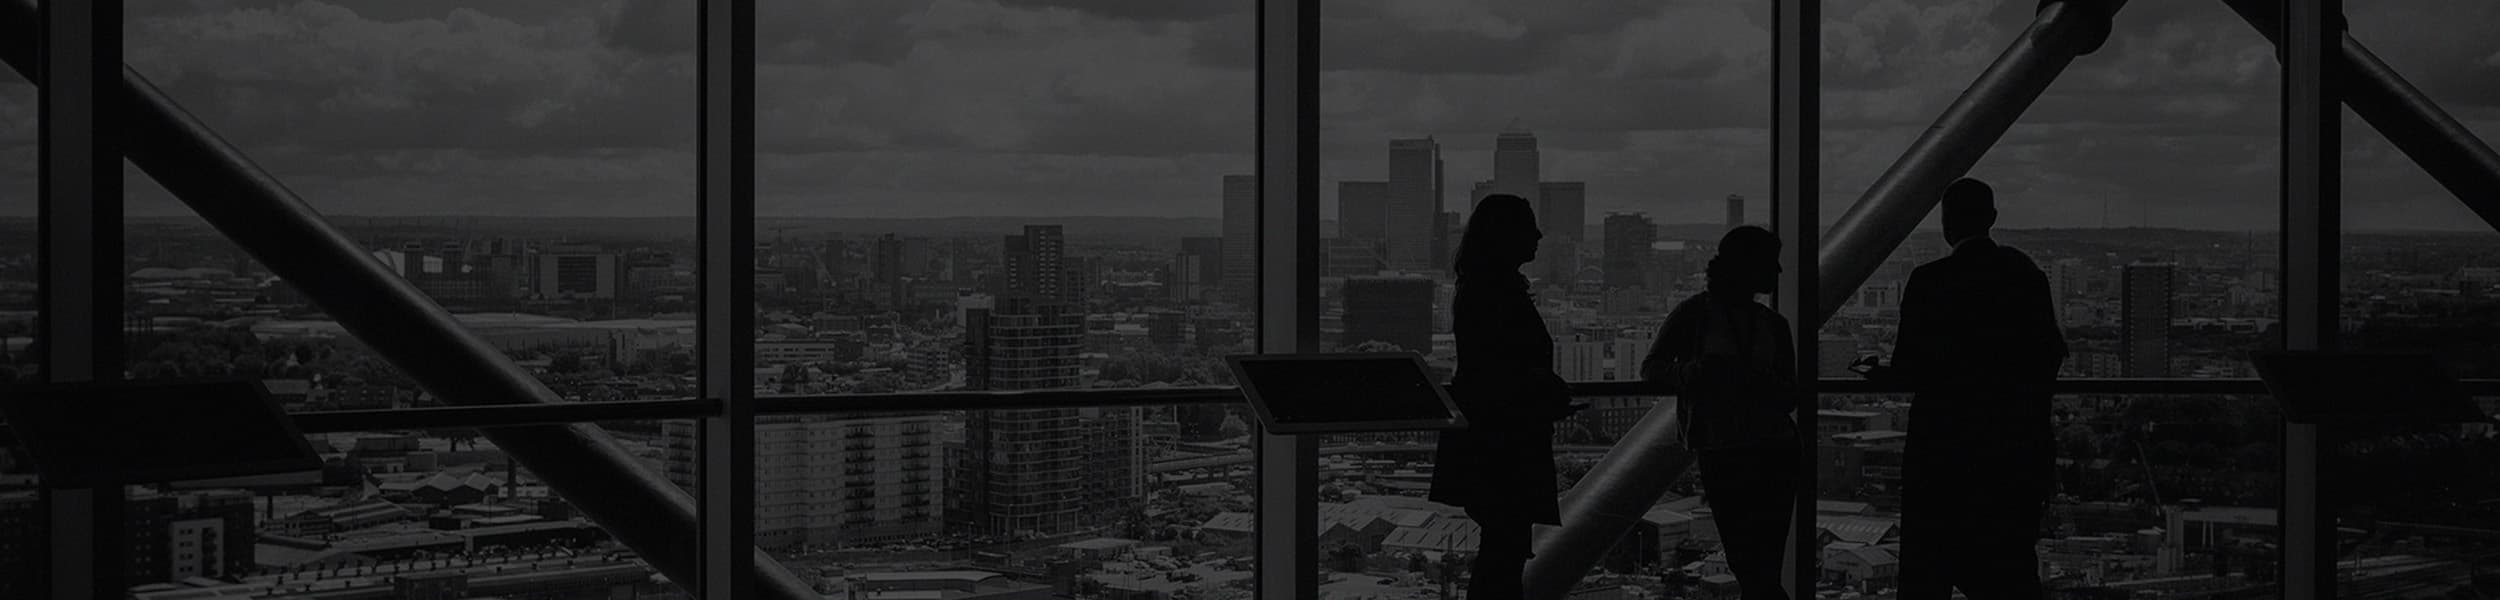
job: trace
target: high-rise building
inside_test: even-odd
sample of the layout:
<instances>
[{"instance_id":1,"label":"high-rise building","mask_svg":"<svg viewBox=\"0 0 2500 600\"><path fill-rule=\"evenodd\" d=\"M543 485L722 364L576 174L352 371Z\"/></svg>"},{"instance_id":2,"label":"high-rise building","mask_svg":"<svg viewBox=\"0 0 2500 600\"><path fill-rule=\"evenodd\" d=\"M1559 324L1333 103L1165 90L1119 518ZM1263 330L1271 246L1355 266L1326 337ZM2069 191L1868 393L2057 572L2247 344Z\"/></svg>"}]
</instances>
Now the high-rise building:
<instances>
[{"instance_id":1,"label":"high-rise building","mask_svg":"<svg viewBox=\"0 0 2500 600\"><path fill-rule=\"evenodd\" d=\"M1258 218L1258 180L1253 175L1225 175L1222 181L1222 206L1223 222L1221 279L1224 297L1236 303L1247 305L1256 294Z\"/></svg>"},{"instance_id":2,"label":"high-rise building","mask_svg":"<svg viewBox=\"0 0 2500 600\"><path fill-rule=\"evenodd\" d=\"M1134 410L1033 409L980 411L967 416L963 447L949 454L946 520L958 531L1004 534L1025 532L1062 533L1125 515L1124 509L1138 503L1143 469L1109 469L1107 465L1136 464L1143 447ZM1064 388L1079 385L1085 326L1085 315L1057 304L1012 297L995 299L988 307L966 305L966 387L975 390L1018 390Z\"/></svg>"},{"instance_id":3,"label":"high-rise building","mask_svg":"<svg viewBox=\"0 0 2500 600\"><path fill-rule=\"evenodd\" d=\"M942 447L934 433L944 419L930 413L904 413L862 417L758 416L755 434L756 457L755 543L771 549L807 545L854 544L933 535L945 531L941 508ZM666 470L671 481L692 490L696 484L695 425L692 421L667 421L662 432L667 441Z\"/></svg>"},{"instance_id":4,"label":"high-rise building","mask_svg":"<svg viewBox=\"0 0 2500 600\"><path fill-rule=\"evenodd\" d=\"M538 296L545 299L614 299L619 298L624 278L624 263L619 255L607 252L595 246L561 246L539 255L537 288Z\"/></svg>"},{"instance_id":5,"label":"high-rise building","mask_svg":"<svg viewBox=\"0 0 2500 600\"><path fill-rule=\"evenodd\" d=\"M1535 263L1529 266L1529 273L1551 285L1569 286L1577 283L1581 266L1580 251L1585 219L1585 182L1544 182L1540 184L1538 222L1543 234Z\"/></svg>"},{"instance_id":6,"label":"high-rise building","mask_svg":"<svg viewBox=\"0 0 2500 600\"><path fill-rule=\"evenodd\" d=\"M1389 248L1388 261L1392 269L1419 271L1434 269L1448 262L1435 243L1442 214L1440 147L1434 139L1427 137L1418 139L1399 139L1390 141L1389 174L1384 225Z\"/></svg>"},{"instance_id":7,"label":"high-rise building","mask_svg":"<svg viewBox=\"0 0 2500 600\"><path fill-rule=\"evenodd\" d=\"M1649 262L1653 244L1656 240L1656 226L1644 213L1610 213L1604 221L1604 253L1601 266L1604 288L1611 290L1645 287L1644 267Z\"/></svg>"},{"instance_id":8,"label":"high-rise building","mask_svg":"<svg viewBox=\"0 0 2500 600\"><path fill-rule=\"evenodd\" d=\"M1582 241L1586 224L1586 182L1542 182L1539 186L1539 202L1538 222L1544 233L1547 241L1565 241L1575 243Z\"/></svg>"},{"instance_id":9,"label":"high-rise building","mask_svg":"<svg viewBox=\"0 0 2500 600\"><path fill-rule=\"evenodd\" d=\"M1432 353L1433 305L1436 281L1421 277L1350 277L1343 284L1345 334L1340 345L1350 348L1367 341L1380 341L1422 354Z\"/></svg>"},{"instance_id":10,"label":"high-rise building","mask_svg":"<svg viewBox=\"0 0 2500 600\"><path fill-rule=\"evenodd\" d=\"M1219 283L1222 267L1224 240L1219 237L1190 237L1181 239L1181 250L1174 256L1173 263L1165 277L1166 289L1173 301L1193 303L1208 300L1207 293Z\"/></svg>"},{"instance_id":11,"label":"high-rise building","mask_svg":"<svg viewBox=\"0 0 2500 600\"><path fill-rule=\"evenodd\" d=\"M1321 277L1350 277L1376 275L1386 268L1385 255L1386 243L1373 238L1346 237L1324 238L1321 250Z\"/></svg>"},{"instance_id":12,"label":"high-rise building","mask_svg":"<svg viewBox=\"0 0 2500 600\"><path fill-rule=\"evenodd\" d=\"M1387 222L1388 181L1344 181L1339 183L1338 204L1338 237L1378 240L1386 240Z\"/></svg>"},{"instance_id":13,"label":"high-rise building","mask_svg":"<svg viewBox=\"0 0 2500 600\"><path fill-rule=\"evenodd\" d=\"M1073 263L1064 255L1065 245L1061 225L1026 225L1024 234L1005 236L1003 256L1004 274L998 282L1000 296L1020 296L1064 305L1077 310L1083 306L1084 286L1073 280L1071 270Z\"/></svg>"},{"instance_id":14,"label":"high-rise building","mask_svg":"<svg viewBox=\"0 0 2500 600\"><path fill-rule=\"evenodd\" d=\"M1494 192L1516 195L1529 200L1532 210L1543 208L1540 202L1541 162L1537 139L1533 133L1513 130L1497 135L1494 156ZM1540 221L1545 220L1545 215L1539 214Z\"/></svg>"},{"instance_id":15,"label":"high-rise building","mask_svg":"<svg viewBox=\"0 0 2500 600\"><path fill-rule=\"evenodd\" d=\"M1735 194L1731 194L1726 197L1725 230L1731 230L1744 225L1744 210L1745 200L1743 196Z\"/></svg>"},{"instance_id":16,"label":"high-rise building","mask_svg":"<svg viewBox=\"0 0 2500 600\"><path fill-rule=\"evenodd\" d=\"M2170 377L2172 303L2175 298L2175 265L2167 263L2139 262L2124 266L2122 273L2121 350L2124 354L2124 377Z\"/></svg>"}]
</instances>

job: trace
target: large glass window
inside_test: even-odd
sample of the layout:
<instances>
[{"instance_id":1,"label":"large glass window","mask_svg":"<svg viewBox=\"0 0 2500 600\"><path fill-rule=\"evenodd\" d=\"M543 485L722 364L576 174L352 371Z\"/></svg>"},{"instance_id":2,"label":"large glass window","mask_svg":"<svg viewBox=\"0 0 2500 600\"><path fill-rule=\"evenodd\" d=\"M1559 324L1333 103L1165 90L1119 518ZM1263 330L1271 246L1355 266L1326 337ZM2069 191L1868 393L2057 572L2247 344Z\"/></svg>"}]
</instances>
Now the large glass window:
<instances>
[{"instance_id":1,"label":"large glass window","mask_svg":"<svg viewBox=\"0 0 2500 600\"><path fill-rule=\"evenodd\" d=\"M1769 224L1770 4L1731 0L1660 5L1631 2L1580 3L1567 8L1519 4L1464 7L1387 2L1325 2L1321 45L1321 246L1319 324L1323 349L1362 352L1411 351L1425 356L1437 379L1447 379L1458 365L1451 310L1458 283L1453 263L1470 213L1481 198L1498 193L1526 198L1542 232L1535 261L1521 267L1552 343L1554 372L1574 381L1632 380L1667 309L1699 289L1699 260L1731 222ZM1478 525L1458 508L1430 502L1436 437L1429 433L1334 435L1322 438L1319 556L1325 598L1383 597L1461 588L1478 547ZM1592 407L1555 424L1557 491L1570 486L1658 401L1656 397L1584 398ZM1651 545L1629 544L1583 585L1593 588L1654 588L1664 563ZM1698 493L1689 486L1663 503Z\"/></svg>"},{"instance_id":2,"label":"large glass window","mask_svg":"<svg viewBox=\"0 0 2500 600\"><path fill-rule=\"evenodd\" d=\"M691 57L645 50L628 15L582 3L490 3L405 5L304 3L258 9L225 3L139 3L127 9L127 59L175 101L249 156L394 272L568 401L677 397L691 392L695 80ZM304 287L324 282L282 278L191 211L209 198L179 198L133 167L127 182L128 373L138 379L236 376L265 378L292 410L396 408L460 403L428 395L314 303ZM691 20L668 22L671 31L692 32Z\"/></svg>"},{"instance_id":3,"label":"large glass window","mask_svg":"<svg viewBox=\"0 0 2500 600\"><path fill-rule=\"evenodd\" d=\"M2500 234L2424 168L2462 164L2456 156L2411 156L2372 122L2349 109L2344 112L2340 288L2341 343L2351 349L2429 352L2462 377L2500 378L2500 270ZM2492 543L2485 533L2500 525L2500 489L2494 489L2494 439L2487 424L2421 424L2404 427L2334 430L2326 453L2324 489L2338 523L2336 574L2339 589L2366 595L2400 588L2452 594L2492 591ZM2487 148L2500 137L2500 98L2487 83L2500 76L2500 63L2489 60L2500 44L2471 25L2500 19L2500 8L2476 2L2407 1L2347 4L2352 36ZM2423 398L2349 398L2354 403L2394 406ZM2475 400L2475 413L2500 413L2500 399Z\"/></svg>"},{"instance_id":4,"label":"large glass window","mask_svg":"<svg viewBox=\"0 0 2500 600\"><path fill-rule=\"evenodd\" d=\"M1221 356L1253 350L1256 233L1254 25L1250 1L1116 6L1077 2L915 2L825 3L778 0L759 3L755 390L762 395L1181 387L1230 383ZM1152 466L1213 456L1246 458L1249 413L1229 404L1172 407L959 411L768 418L758 429L758 542L796 570L838 569L873 586L934 586L904 573L969 570L995 574L1003 586L1043 585L1078 594L1084 585L1208 594L1247 584L1248 540L1196 541L1209 520L1248 526L1249 480L1208 477L1168 485ZM643 17L651 29L693 18L686 3L651 3ZM1224 472L1248 472L1246 459Z\"/></svg>"},{"instance_id":5,"label":"large glass window","mask_svg":"<svg viewBox=\"0 0 2500 600\"><path fill-rule=\"evenodd\" d=\"M1993 186L2000 214L1992 239L2025 252L2045 273L2070 353L2062 377L2253 378L2246 354L2268 346L2280 312L2277 249L2279 65L2268 42L2221 3L2135 3L2118 12L2110 37L2096 52L2075 59L1967 174ZM2279 418L2267 397L2060 396L2053 407L2060 484L2040 533L2041 574L2052 589L2098 594L2172 589L2276 591L2274 513L2279 507ZM2035 21L2035 5L1960 8L1943 2L1913 2L1911 11L1896 5L1831 6L1824 22L1823 214L1827 224L1846 213L1931 125ZM1900 518L1900 475L1912 400L1906 395L1825 395L1816 418L1820 587L1829 592L1890 593L1900 562ZM1890 355L1911 269L1952 254L1933 212L1824 324L1818 345L1821 377L1856 379L1847 367L1862 354Z\"/></svg>"},{"instance_id":6,"label":"large glass window","mask_svg":"<svg viewBox=\"0 0 2500 600\"><path fill-rule=\"evenodd\" d=\"M2094 53L2077 58L1968 173L1995 188L2000 214L1994 239L2024 251L2046 272L2071 351L2064 377L2253 377L2246 353L2266 346L2278 318L2277 209L2279 65L2267 40L2220 3L2129 4L2118 12L2110 39ZM2032 5L1963 10L1923 1L1931 10L1903 11L1881 4L1827 12L1824 76L1824 216L1836 220L2035 19ZM1910 269L1951 253L1933 213L1823 327L1822 368L1826 377L1850 377L1846 364L1861 354L1887 354Z\"/></svg>"}]
</instances>

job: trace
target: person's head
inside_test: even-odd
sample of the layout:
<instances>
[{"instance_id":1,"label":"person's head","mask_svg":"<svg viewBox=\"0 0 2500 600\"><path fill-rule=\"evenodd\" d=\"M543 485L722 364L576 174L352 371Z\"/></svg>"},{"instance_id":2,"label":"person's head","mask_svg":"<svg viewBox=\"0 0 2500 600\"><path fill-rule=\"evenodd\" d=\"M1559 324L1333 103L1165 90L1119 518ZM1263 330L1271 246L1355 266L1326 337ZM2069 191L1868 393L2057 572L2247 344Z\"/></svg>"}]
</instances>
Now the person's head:
<instances>
[{"instance_id":1,"label":"person's head","mask_svg":"<svg viewBox=\"0 0 2500 600\"><path fill-rule=\"evenodd\" d=\"M1467 221L1455 257L1456 270L1460 275L1514 272L1522 265L1535 259L1537 247L1543 235L1535 223L1535 216L1524 198L1507 194L1489 195L1477 203Z\"/></svg>"},{"instance_id":2,"label":"person's head","mask_svg":"<svg viewBox=\"0 0 2500 600\"><path fill-rule=\"evenodd\" d=\"M1985 235L1996 222L1997 212L1992 188L1982 181L1971 178L1963 178L1955 181L1946 188L1941 202L1944 233L1947 243L1957 245L1968 239Z\"/></svg>"},{"instance_id":3,"label":"person's head","mask_svg":"<svg viewBox=\"0 0 2500 600\"><path fill-rule=\"evenodd\" d=\"M1779 255L1782 243L1773 232L1757 226L1742 226L1730 231L1719 241L1716 254L1709 262L1706 273L1710 289L1717 291L1750 294L1771 293L1777 290L1778 276L1782 271Z\"/></svg>"}]
</instances>

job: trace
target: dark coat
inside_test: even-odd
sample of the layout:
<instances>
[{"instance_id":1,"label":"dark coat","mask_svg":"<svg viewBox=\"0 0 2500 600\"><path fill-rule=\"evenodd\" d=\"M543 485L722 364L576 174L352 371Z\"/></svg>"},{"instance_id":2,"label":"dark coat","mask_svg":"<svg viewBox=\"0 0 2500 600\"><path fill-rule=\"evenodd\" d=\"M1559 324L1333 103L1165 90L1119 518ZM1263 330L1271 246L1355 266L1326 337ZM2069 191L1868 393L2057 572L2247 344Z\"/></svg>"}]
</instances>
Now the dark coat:
<instances>
[{"instance_id":1,"label":"dark coat","mask_svg":"<svg viewBox=\"0 0 2500 600\"><path fill-rule=\"evenodd\" d=\"M1943 453L1966 459L1964 473L1984 474L1989 480L2028 487L2010 491L2048 493L2054 486L2054 440L2051 421L2052 385L2068 352L2045 273L2026 254L1983 237L1961 243L1951 255L1914 269L1905 291L1891 372L1915 391L1910 414L1910 454Z\"/></svg>"},{"instance_id":2,"label":"dark coat","mask_svg":"<svg viewBox=\"0 0 2500 600\"><path fill-rule=\"evenodd\" d=\"M1689 449L1794 446L1797 429L1793 415L1803 389L1797 386L1795 351L1785 316L1749 298L1721 298L1707 290L1679 304L1663 323L1641 368L1643 380L1670 384L1678 393L1679 440Z\"/></svg>"},{"instance_id":3,"label":"dark coat","mask_svg":"<svg viewBox=\"0 0 2500 600\"><path fill-rule=\"evenodd\" d=\"M1569 414L1568 389L1552 369L1552 340L1522 278L1461 278L1452 306L1457 363L1451 386L1454 397L1469 422L1467 429L1440 433L1429 500L1480 512L1514 516L1536 523L1559 524L1557 479L1553 456L1553 422Z\"/></svg>"}]
</instances>

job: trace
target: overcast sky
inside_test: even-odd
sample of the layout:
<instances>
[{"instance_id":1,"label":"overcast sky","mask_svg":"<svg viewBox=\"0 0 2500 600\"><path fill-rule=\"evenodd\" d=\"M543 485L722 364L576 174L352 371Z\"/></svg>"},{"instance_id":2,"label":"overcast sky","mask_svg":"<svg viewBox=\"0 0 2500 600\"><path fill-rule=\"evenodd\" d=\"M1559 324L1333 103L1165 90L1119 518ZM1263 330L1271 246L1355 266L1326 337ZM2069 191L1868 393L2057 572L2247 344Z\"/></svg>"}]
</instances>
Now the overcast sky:
<instances>
[{"instance_id":1,"label":"overcast sky","mask_svg":"<svg viewBox=\"0 0 2500 600\"><path fill-rule=\"evenodd\" d=\"M322 210L336 214L693 215L693 2L685 0L152 0L129 3L129 61ZM761 0L759 89L761 211L768 215L913 217L959 215L1217 215L1221 174L1249 172L1253 137L1252 3L1245 0ZM1325 187L1333 217L1334 180L1385 178L1386 139L1429 134L1444 140L1456 190L1490 174L1491 136L1515 122L1543 138L1547 179L1588 181L1592 221L1610 210L1643 210L1666 222L1716 221L1719 197L1746 194L1759 221L1768 192L1769 12L1765 0L1668 1L1330 0L1324 45ZM2277 65L2263 39L2215 0L2131 2L2104 50L2080 59L1976 170L1997 183L2013 226L2161 225L2223 229L2272 228L2275 218ZM1835 218L2030 21L2034 2L1997 0L1858 0L1825 3L1825 215ZM2500 1L2372 0L2351 3L2354 34L2488 141L2500 138ZM2346 158L2351 224L2371 228L2480 228L2480 222L2354 118ZM0 95L0 214L33 214L33 89L10 75ZM134 214L183 214L184 209L139 177L132 184Z\"/></svg>"}]
</instances>

